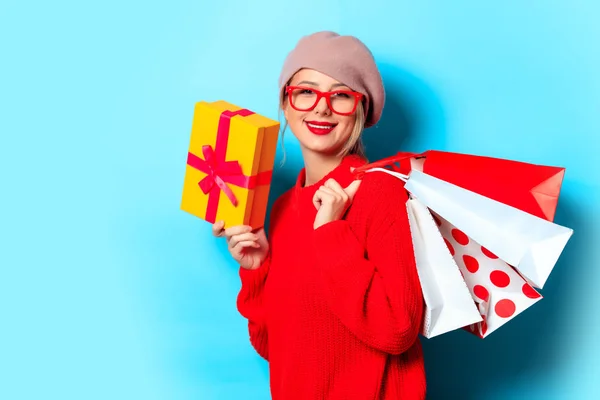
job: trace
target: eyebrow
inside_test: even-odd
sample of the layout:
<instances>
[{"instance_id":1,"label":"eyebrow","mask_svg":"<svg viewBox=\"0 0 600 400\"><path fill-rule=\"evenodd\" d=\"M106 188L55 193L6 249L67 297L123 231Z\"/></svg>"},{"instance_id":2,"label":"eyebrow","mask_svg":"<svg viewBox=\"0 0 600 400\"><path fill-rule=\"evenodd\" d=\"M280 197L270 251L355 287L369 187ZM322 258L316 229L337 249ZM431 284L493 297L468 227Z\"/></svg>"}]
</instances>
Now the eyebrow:
<instances>
[{"instance_id":1,"label":"eyebrow","mask_svg":"<svg viewBox=\"0 0 600 400\"><path fill-rule=\"evenodd\" d=\"M318 83L304 80L300 82L296 85L309 84L307 85L319 86ZM332 89L338 87L348 87L348 86L342 83L336 83L332 85L330 89Z\"/></svg>"},{"instance_id":2,"label":"eyebrow","mask_svg":"<svg viewBox=\"0 0 600 400\"><path fill-rule=\"evenodd\" d=\"M308 81L305 80L300 82L296 85L306 84L315 86L319 86L318 85L316 82Z\"/></svg>"},{"instance_id":3,"label":"eyebrow","mask_svg":"<svg viewBox=\"0 0 600 400\"><path fill-rule=\"evenodd\" d=\"M348 87L348 86L342 83L335 83L337 84L333 84L331 87L331 88L340 87Z\"/></svg>"}]
</instances>

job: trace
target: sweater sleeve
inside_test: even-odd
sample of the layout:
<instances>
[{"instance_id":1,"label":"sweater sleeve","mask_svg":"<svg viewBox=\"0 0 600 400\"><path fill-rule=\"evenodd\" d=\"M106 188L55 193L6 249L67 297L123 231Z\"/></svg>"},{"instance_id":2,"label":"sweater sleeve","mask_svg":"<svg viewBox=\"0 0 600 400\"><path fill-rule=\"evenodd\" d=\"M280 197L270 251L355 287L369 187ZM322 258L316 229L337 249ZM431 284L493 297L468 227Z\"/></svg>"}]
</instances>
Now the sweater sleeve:
<instances>
[{"instance_id":1,"label":"sweater sleeve","mask_svg":"<svg viewBox=\"0 0 600 400\"><path fill-rule=\"evenodd\" d=\"M241 283L241 288L237 298L237 307L240 314L248 320L248 326L250 341L252 345L259 355L268 361L269 360L268 347L268 335L265 306L264 301L264 289L271 266L271 252L269 252L267 257L257 269L251 270L240 267L239 272ZM273 221L279 217L280 207L280 200L279 199L274 202L270 216L271 221L268 226L268 237L271 237L273 230Z\"/></svg>"},{"instance_id":2,"label":"sweater sleeve","mask_svg":"<svg viewBox=\"0 0 600 400\"><path fill-rule=\"evenodd\" d=\"M242 284L241 289L237 298L237 307L240 314L248 320L248 328L251 344L260 356L268 361L268 337L267 328L263 303L263 291L270 267L270 256L268 256L258 269L250 270L240 267L239 273Z\"/></svg>"},{"instance_id":3,"label":"sweater sleeve","mask_svg":"<svg viewBox=\"0 0 600 400\"><path fill-rule=\"evenodd\" d=\"M402 186L397 190L382 194L386 196L384 201L371 207L375 216L367 235L366 246L361 243L346 220L335 221L324 225L314 231L312 243L323 275L327 299L333 311L348 328L362 341L376 349L393 354L400 354L409 349L417 339L421 327L423 312L423 299L415 262L409 223L406 208L407 195Z\"/></svg>"}]
</instances>

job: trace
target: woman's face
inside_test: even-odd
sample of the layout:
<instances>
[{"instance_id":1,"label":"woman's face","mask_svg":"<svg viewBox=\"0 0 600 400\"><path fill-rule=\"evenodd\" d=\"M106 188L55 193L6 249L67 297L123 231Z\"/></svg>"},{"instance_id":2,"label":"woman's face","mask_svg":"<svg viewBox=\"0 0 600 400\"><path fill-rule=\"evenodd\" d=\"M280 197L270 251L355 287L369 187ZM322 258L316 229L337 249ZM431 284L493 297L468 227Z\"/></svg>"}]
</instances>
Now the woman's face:
<instances>
[{"instance_id":1,"label":"woman's face","mask_svg":"<svg viewBox=\"0 0 600 400\"><path fill-rule=\"evenodd\" d=\"M284 114L290 128L302 147L303 151L309 151L329 155L337 153L348 141L352 133L356 119L356 112L349 115L340 115L331 111L324 97L320 98L316 106L311 111L298 111L291 106L290 99L297 108L308 108L311 104L311 98L315 98L314 93L309 89L313 89L324 92L340 90L351 90L348 86L320 72L309 69L302 69L295 74L290 82L289 86L300 86L308 90L295 90L295 95L286 97L283 106ZM354 103L354 99L342 94L331 98L336 111L344 111L347 106Z\"/></svg>"}]
</instances>

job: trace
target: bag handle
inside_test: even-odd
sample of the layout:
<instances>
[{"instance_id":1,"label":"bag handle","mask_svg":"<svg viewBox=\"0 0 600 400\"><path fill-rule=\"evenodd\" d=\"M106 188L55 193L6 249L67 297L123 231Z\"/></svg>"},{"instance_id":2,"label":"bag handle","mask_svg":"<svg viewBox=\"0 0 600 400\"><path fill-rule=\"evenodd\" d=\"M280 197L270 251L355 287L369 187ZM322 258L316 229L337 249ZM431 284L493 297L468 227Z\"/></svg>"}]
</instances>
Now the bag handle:
<instances>
[{"instance_id":1,"label":"bag handle","mask_svg":"<svg viewBox=\"0 0 600 400\"><path fill-rule=\"evenodd\" d=\"M365 174L369 172L378 171L386 173L395 177L405 182L407 182L409 178L409 176L398 172L383 168L375 167L376 168L371 168L367 170L362 172L360 176L362 177Z\"/></svg>"},{"instance_id":2,"label":"bag handle","mask_svg":"<svg viewBox=\"0 0 600 400\"><path fill-rule=\"evenodd\" d=\"M370 163L361 166L355 169L353 173L356 175L357 179L361 179L365 173L371 170L379 170L386 173L392 171L399 173L400 168L393 164L402 162L407 159L416 158L416 159L425 157L425 153L417 154L419 153L405 152L399 152L393 156L389 157ZM388 166L392 169L383 169ZM403 179L394 174L391 174L398 177L401 179ZM404 178L404 174L401 174Z\"/></svg>"}]
</instances>

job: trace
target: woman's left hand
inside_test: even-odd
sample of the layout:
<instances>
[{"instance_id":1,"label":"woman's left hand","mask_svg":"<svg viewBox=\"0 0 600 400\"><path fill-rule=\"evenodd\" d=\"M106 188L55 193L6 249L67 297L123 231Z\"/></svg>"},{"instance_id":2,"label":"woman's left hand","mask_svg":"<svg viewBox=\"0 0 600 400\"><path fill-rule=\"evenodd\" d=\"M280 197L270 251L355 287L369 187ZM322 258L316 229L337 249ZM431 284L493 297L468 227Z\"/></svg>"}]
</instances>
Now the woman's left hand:
<instances>
[{"instance_id":1,"label":"woman's left hand","mask_svg":"<svg viewBox=\"0 0 600 400\"><path fill-rule=\"evenodd\" d=\"M348 187L344 188L334 179L329 179L316 192L313 198L313 203L317 210L317 212L314 223L314 230L325 224L334 221L342 219L352 202L361 182L360 180L353 181Z\"/></svg>"}]
</instances>

